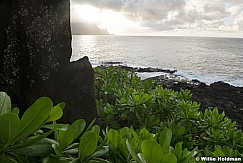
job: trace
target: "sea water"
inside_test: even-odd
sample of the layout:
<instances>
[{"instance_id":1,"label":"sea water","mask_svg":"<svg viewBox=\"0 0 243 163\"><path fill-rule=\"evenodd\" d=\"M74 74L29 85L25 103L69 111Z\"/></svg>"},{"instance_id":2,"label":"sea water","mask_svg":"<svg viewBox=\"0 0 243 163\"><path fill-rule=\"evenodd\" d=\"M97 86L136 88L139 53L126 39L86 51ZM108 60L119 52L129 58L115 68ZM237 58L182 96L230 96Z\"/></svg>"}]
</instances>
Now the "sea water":
<instances>
[{"instance_id":1,"label":"sea water","mask_svg":"<svg viewBox=\"0 0 243 163\"><path fill-rule=\"evenodd\" d=\"M197 79L208 84L217 81L223 81L236 86L243 86L243 38L230 38L196 37L175 37L153 36L133 36L95 35L74 35L72 41L72 48L73 48L71 61L77 60L85 56L88 56L90 61L93 66L99 65L105 62L122 62L124 65L138 67L150 67L177 70L176 74L191 79Z\"/></svg>"}]
</instances>

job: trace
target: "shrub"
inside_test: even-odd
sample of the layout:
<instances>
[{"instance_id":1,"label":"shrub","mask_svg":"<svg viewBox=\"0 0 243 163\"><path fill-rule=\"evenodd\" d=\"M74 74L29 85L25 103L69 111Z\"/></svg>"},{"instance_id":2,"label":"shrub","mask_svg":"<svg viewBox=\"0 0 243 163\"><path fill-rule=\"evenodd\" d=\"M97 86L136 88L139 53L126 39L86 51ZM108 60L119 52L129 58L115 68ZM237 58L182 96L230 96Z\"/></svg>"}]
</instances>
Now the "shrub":
<instances>
[{"instance_id":1,"label":"shrub","mask_svg":"<svg viewBox=\"0 0 243 163\"><path fill-rule=\"evenodd\" d=\"M85 121L81 119L76 121L71 125L65 124L57 124L56 122L63 114L64 103L61 103L53 107L52 101L48 98L42 97L36 100L36 102L27 109L21 119L18 117L18 108L11 109L11 102L9 97L5 92L0 92L0 130L1 128L0 137L0 162L8 163L9 162L49 162L84 162L88 161L92 162L96 160L102 161L99 157L106 154L109 150L102 145L98 147L98 141L104 142L103 141L100 136L100 130L99 126L93 124L94 122L90 124L84 132L85 124ZM54 132L55 139L46 138ZM80 139L78 143L73 141L78 138ZM48 129L47 132L43 132L43 129Z\"/></svg>"},{"instance_id":2,"label":"shrub","mask_svg":"<svg viewBox=\"0 0 243 163\"><path fill-rule=\"evenodd\" d=\"M40 98L28 109L26 111L20 121L17 108L11 109L11 102L6 93L0 91L0 114L1 129L0 138L1 143L0 150L0 162L45 162L43 163L69 162L135 162L133 161L151 163L159 161L162 162L184 159L188 161L193 161L192 157L196 154L196 150L189 152L185 148L186 153L182 156L171 150L173 148L170 144L172 135L172 130L165 128L161 133L153 134L148 132L145 128L138 132L137 132L132 129L127 127L117 130L107 128L106 132L103 131L103 139L100 135L100 126L94 125L94 121L85 129L86 124L84 120L81 119L77 120L71 125L57 124L56 122L63 114L64 103L61 103L53 107L53 105L50 99L45 97ZM46 138L54 131L54 139ZM40 129L46 128L50 130L45 133ZM176 150L182 150L182 146L177 145Z\"/></svg>"},{"instance_id":3,"label":"shrub","mask_svg":"<svg viewBox=\"0 0 243 163\"><path fill-rule=\"evenodd\" d=\"M115 67L109 67L105 69L95 68L96 80L95 80L97 103L97 112L105 126L109 126L113 128L119 128L124 126L128 126L137 129L145 128L149 131L156 134L160 132L165 128L169 128L172 132L171 144L174 146L179 142L183 142L183 147L193 150L197 147L200 149L199 153L208 156L215 156L215 151L221 151L220 154L225 156L228 148L232 156L242 156L243 150L243 138L242 131L235 127L236 123L226 118L224 113L219 114L217 108L212 109L206 109L204 113L199 112L199 104L191 100L191 93L187 90L181 90L177 92L157 86L154 89L154 81L143 81L132 71L127 71L123 69Z\"/></svg>"}]
</instances>

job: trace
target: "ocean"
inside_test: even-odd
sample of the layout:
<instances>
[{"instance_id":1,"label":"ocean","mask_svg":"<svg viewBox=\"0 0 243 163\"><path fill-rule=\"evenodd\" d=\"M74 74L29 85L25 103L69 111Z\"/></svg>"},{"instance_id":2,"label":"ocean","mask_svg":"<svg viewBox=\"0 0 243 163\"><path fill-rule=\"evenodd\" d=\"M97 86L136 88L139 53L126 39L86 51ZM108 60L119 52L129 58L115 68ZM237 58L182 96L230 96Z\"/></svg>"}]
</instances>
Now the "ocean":
<instances>
[{"instance_id":1,"label":"ocean","mask_svg":"<svg viewBox=\"0 0 243 163\"><path fill-rule=\"evenodd\" d=\"M88 56L91 63L94 67L105 62L122 62L124 65L136 67L150 67L177 70L175 74L180 75L189 79L195 79L209 84L218 81L223 81L235 86L243 86L243 38L225 38L203 37L180 37L150 36L125 36L103 35L73 35L72 44L72 54L71 61L77 60L85 56ZM147 76L160 75L157 73L147 74Z\"/></svg>"}]
</instances>

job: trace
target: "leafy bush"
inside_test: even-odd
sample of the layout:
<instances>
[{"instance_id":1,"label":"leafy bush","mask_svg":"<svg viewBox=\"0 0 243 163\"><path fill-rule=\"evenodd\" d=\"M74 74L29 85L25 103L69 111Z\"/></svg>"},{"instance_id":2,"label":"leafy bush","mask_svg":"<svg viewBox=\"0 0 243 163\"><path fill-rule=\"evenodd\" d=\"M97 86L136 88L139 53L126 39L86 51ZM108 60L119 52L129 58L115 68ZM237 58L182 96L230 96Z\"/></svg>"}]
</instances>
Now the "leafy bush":
<instances>
[{"instance_id":1,"label":"leafy bush","mask_svg":"<svg viewBox=\"0 0 243 163\"><path fill-rule=\"evenodd\" d=\"M242 156L243 150L243 138L242 131L235 127L236 123L225 117L225 113L219 114L216 108L212 109L206 109L204 113L199 112L199 104L191 101L191 93L187 90L181 90L178 92L162 88L162 86L158 86L154 87L154 81L143 81L133 72L127 71L123 69L115 67L109 67L105 69L96 68L96 81L95 79L97 102L97 112L105 126L109 126L113 128L119 128L125 126L130 126L136 129L140 129L145 128L151 132L157 134L165 128L169 128L172 132L171 144L174 146L179 142L183 142L183 147L193 150L198 147L199 151L199 155L214 156L216 151L222 155L226 155L227 151L231 151L229 155Z\"/></svg>"},{"instance_id":2,"label":"leafy bush","mask_svg":"<svg viewBox=\"0 0 243 163\"><path fill-rule=\"evenodd\" d=\"M46 138L49 135L56 130L66 128L62 125L54 126L48 131L44 133L40 128L46 128L45 124L55 118L56 114L51 114L54 110L60 108L57 106L53 107L52 101L48 98L44 97L38 99L33 105L28 108L20 120L18 113L18 108L11 109L11 101L5 92L0 92L0 126L1 130L0 135L0 162L28 162L30 156L42 156L47 154L50 152L49 143Z\"/></svg>"},{"instance_id":3,"label":"leafy bush","mask_svg":"<svg viewBox=\"0 0 243 163\"><path fill-rule=\"evenodd\" d=\"M71 125L57 124L56 120L58 120L63 114L64 103L61 103L53 107L53 105L50 99L45 97L40 98L28 109L26 111L20 121L17 108L11 109L11 102L6 93L0 91L0 114L1 129L0 138L1 143L0 150L0 162L42 162L46 163L67 162L132 162L154 162L161 161L163 162L184 159L188 161L193 161L193 157L196 153L196 151L188 152L188 150L184 149L184 155L179 155L170 149L174 149L170 145L172 134L172 130L165 128L161 133L155 134L149 133L145 128L137 132L132 129L127 127L117 130L107 128L106 132L103 131L103 137L100 136L100 128L98 125L94 125L94 121L85 129L86 124L84 120L81 119L77 120ZM54 131L54 139L46 138ZM42 128L50 129L45 134L42 129ZM176 150L182 150L182 146L175 147Z\"/></svg>"},{"instance_id":4,"label":"leafy bush","mask_svg":"<svg viewBox=\"0 0 243 163\"><path fill-rule=\"evenodd\" d=\"M93 125L94 121L89 125L85 131L84 132L85 126L86 124L84 120L80 119L75 121L72 125L65 125L67 126L67 130L63 131L59 131L56 136L55 140L51 140L55 143L51 146L54 148L54 151L43 158L43 162L47 163L66 162L98 162L102 161L105 162L107 161L101 158L101 157L105 155L109 150L107 147L103 146L104 142L102 138L100 136L100 130L99 126L95 125ZM78 138L79 138L78 142L74 142ZM98 145L99 141L100 143L99 147Z\"/></svg>"},{"instance_id":5,"label":"leafy bush","mask_svg":"<svg viewBox=\"0 0 243 163\"><path fill-rule=\"evenodd\" d=\"M170 163L177 162L195 162L194 157L197 153L197 148L192 151L188 151L188 149L182 147L182 142L176 144L175 148L170 145L171 140L172 136L172 131L167 128L164 129L160 132L156 134L149 133L144 127L141 131L137 133L132 129L127 128L129 127L125 127L117 131L113 129L108 130L106 134L108 141L108 145L111 150L110 154L107 158L112 162L129 162L134 161L138 163L159 163L172 162Z\"/></svg>"},{"instance_id":6,"label":"leafy bush","mask_svg":"<svg viewBox=\"0 0 243 163\"><path fill-rule=\"evenodd\" d=\"M37 99L37 101L26 110L20 121L18 114L18 108L11 109L11 102L9 97L5 92L0 92L0 126L1 130L0 135L0 162L39 162L52 163L61 162L88 162L103 161L100 157L106 154L109 150L101 144L98 148L98 141L103 142L102 138L100 136L100 127L91 123L84 132L86 122L81 119L75 121L72 125L66 124L57 124L56 122L63 114L64 103L61 103L53 107L52 101L48 98L44 97ZM53 132L55 139L46 138ZM48 129L48 132L43 132L43 129ZM78 143L73 141L79 138Z\"/></svg>"},{"instance_id":7,"label":"leafy bush","mask_svg":"<svg viewBox=\"0 0 243 163\"><path fill-rule=\"evenodd\" d=\"M96 78L95 83L96 87L97 107L98 114L106 126L108 125L114 128L117 128L125 126L132 126L135 128L146 128L150 131L156 132L156 130L160 131L162 124L161 122L176 120L180 117L181 118L195 117L198 112L199 104L191 102L191 93L187 90L182 90L179 92L175 92L171 90L165 89L160 86L156 86L153 90L154 82L153 80L142 81L134 72L130 72L119 68L113 67L109 67L103 70L96 67Z\"/></svg>"}]
</instances>

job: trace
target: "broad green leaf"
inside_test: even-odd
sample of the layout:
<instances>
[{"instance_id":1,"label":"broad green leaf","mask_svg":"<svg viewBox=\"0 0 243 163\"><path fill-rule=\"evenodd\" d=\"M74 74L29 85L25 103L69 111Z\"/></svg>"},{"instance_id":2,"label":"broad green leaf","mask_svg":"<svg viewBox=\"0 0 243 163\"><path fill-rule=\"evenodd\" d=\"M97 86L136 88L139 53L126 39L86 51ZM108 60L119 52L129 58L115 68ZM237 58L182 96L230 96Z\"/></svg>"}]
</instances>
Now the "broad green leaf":
<instances>
[{"instance_id":1,"label":"broad green leaf","mask_svg":"<svg viewBox=\"0 0 243 163\"><path fill-rule=\"evenodd\" d=\"M43 126L43 128L47 128L53 130L51 129L56 130L66 131L67 130L67 126L64 124L51 124Z\"/></svg>"},{"instance_id":2,"label":"broad green leaf","mask_svg":"<svg viewBox=\"0 0 243 163\"><path fill-rule=\"evenodd\" d=\"M9 113L11 110L11 100L9 96L4 92L0 92L0 116L6 113Z\"/></svg>"},{"instance_id":3,"label":"broad green leaf","mask_svg":"<svg viewBox=\"0 0 243 163\"><path fill-rule=\"evenodd\" d=\"M177 163L177 159L176 156L170 153L169 154L165 154L163 158L163 163Z\"/></svg>"},{"instance_id":4,"label":"broad green leaf","mask_svg":"<svg viewBox=\"0 0 243 163\"><path fill-rule=\"evenodd\" d=\"M44 139L48 136L54 131L52 130L48 131L49 132L42 134L44 135L41 135L30 137L25 141L20 144L19 144L9 147L9 149L18 149L27 147L32 145Z\"/></svg>"},{"instance_id":5,"label":"broad green leaf","mask_svg":"<svg viewBox=\"0 0 243 163\"><path fill-rule=\"evenodd\" d=\"M118 148L123 156L125 157L123 158L127 158L127 162L129 162L130 156L129 157L129 152L127 148L126 143L127 138L121 138L119 134L119 139L121 139L117 142L120 142L118 144Z\"/></svg>"},{"instance_id":6,"label":"broad green leaf","mask_svg":"<svg viewBox=\"0 0 243 163\"><path fill-rule=\"evenodd\" d=\"M142 140L141 142L141 140L137 140L134 136L130 141L129 139L129 144L134 148L132 149L136 149L140 148Z\"/></svg>"},{"instance_id":7,"label":"broad green leaf","mask_svg":"<svg viewBox=\"0 0 243 163\"><path fill-rule=\"evenodd\" d=\"M109 142L114 150L115 149L116 149L118 142L117 143L118 139L118 131L113 129L110 129L107 136L109 137L107 137Z\"/></svg>"},{"instance_id":8,"label":"broad green leaf","mask_svg":"<svg viewBox=\"0 0 243 163\"><path fill-rule=\"evenodd\" d=\"M157 142L150 140L144 140L141 145L142 153L144 157L144 158L146 161L146 163L162 163L163 157L163 151L161 147Z\"/></svg>"},{"instance_id":9,"label":"broad green leaf","mask_svg":"<svg viewBox=\"0 0 243 163\"><path fill-rule=\"evenodd\" d=\"M54 106L50 111L49 113L49 117L47 121L47 122L54 121L55 121L61 118L63 114L63 112L62 108L58 106Z\"/></svg>"},{"instance_id":10,"label":"broad green leaf","mask_svg":"<svg viewBox=\"0 0 243 163\"><path fill-rule=\"evenodd\" d=\"M73 142L74 138L74 134L73 129L71 129L70 125L66 124L67 130L65 131L59 131L58 137L59 139L60 147L62 150L67 147Z\"/></svg>"},{"instance_id":11,"label":"broad green leaf","mask_svg":"<svg viewBox=\"0 0 243 163\"><path fill-rule=\"evenodd\" d=\"M189 152L187 148L184 148L182 154L183 157L187 157L185 156L189 155Z\"/></svg>"},{"instance_id":12,"label":"broad green leaf","mask_svg":"<svg viewBox=\"0 0 243 163\"><path fill-rule=\"evenodd\" d=\"M124 127L119 131L119 135L123 138L126 138L130 140L131 138L131 133L129 128L128 127Z\"/></svg>"},{"instance_id":13,"label":"broad green leaf","mask_svg":"<svg viewBox=\"0 0 243 163\"><path fill-rule=\"evenodd\" d=\"M81 119L79 119L74 122L72 124L70 128L70 130L74 131L73 132L74 140L78 138L83 131L86 125L86 124L85 120Z\"/></svg>"},{"instance_id":14,"label":"broad green leaf","mask_svg":"<svg viewBox=\"0 0 243 163\"><path fill-rule=\"evenodd\" d=\"M99 137L100 133L100 126L96 125L93 126L91 131L95 132Z\"/></svg>"},{"instance_id":15,"label":"broad green leaf","mask_svg":"<svg viewBox=\"0 0 243 163\"><path fill-rule=\"evenodd\" d=\"M180 142L176 144L175 149L175 154L178 159L180 159L182 156L182 146L183 142Z\"/></svg>"},{"instance_id":16,"label":"broad green leaf","mask_svg":"<svg viewBox=\"0 0 243 163\"><path fill-rule=\"evenodd\" d=\"M0 117L0 141L3 141L5 145L11 143L12 138L15 136L18 131L19 126L20 122L19 118L16 114L12 113L6 113L1 116Z\"/></svg>"},{"instance_id":17,"label":"broad green leaf","mask_svg":"<svg viewBox=\"0 0 243 163\"><path fill-rule=\"evenodd\" d=\"M19 108L15 107L15 108L11 110L11 113L14 113L19 116Z\"/></svg>"},{"instance_id":18,"label":"broad green leaf","mask_svg":"<svg viewBox=\"0 0 243 163\"><path fill-rule=\"evenodd\" d=\"M98 150L89 157L90 158L97 158L102 157L108 153L109 151L109 147L108 146L104 146L99 150Z\"/></svg>"},{"instance_id":19,"label":"broad green leaf","mask_svg":"<svg viewBox=\"0 0 243 163\"><path fill-rule=\"evenodd\" d=\"M49 113L53 105L51 100L49 98L45 97L40 97L42 98L37 99L35 103L30 106L25 112L20 122L19 130L17 135L15 137L15 142L16 142L27 137L31 134L32 134L43 126L47 119L48 119Z\"/></svg>"},{"instance_id":20,"label":"broad green leaf","mask_svg":"<svg viewBox=\"0 0 243 163\"><path fill-rule=\"evenodd\" d=\"M172 136L172 131L170 129L166 128L164 128L162 132L160 134L159 138L159 142L162 148L165 153L169 153L169 149Z\"/></svg>"},{"instance_id":21,"label":"broad green leaf","mask_svg":"<svg viewBox=\"0 0 243 163\"><path fill-rule=\"evenodd\" d=\"M93 126L91 131L95 132L97 134L98 138L98 142L102 143L103 141L102 137L100 135L100 126L99 125L95 125Z\"/></svg>"},{"instance_id":22,"label":"broad green leaf","mask_svg":"<svg viewBox=\"0 0 243 163\"><path fill-rule=\"evenodd\" d=\"M140 140L137 133L132 129L130 129L131 134L132 132L133 139L137 140L135 141L140 141Z\"/></svg>"},{"instance_id":23,"label":"broad green leaf","mask_svg":"<svg viewBox=\"0 0 243 163\"><path fill-rule=\"evenodd\" d=\"M51 145L49 144L36 144L23 148L14 150L15 153L16 151L16 153L28 156L42 156L47 155L51 153Z\"/></svg>"},{"instance_id":24,"label":"broad green leaf","mask_svg":"<svg viewBox=\"0 0 243 163\"><path fill-rule=\"evenodd\" d=\"M129 152L134 160L138 163L143 163L137 155L134 149L131 145L129 141L130 140L126 140L126 145Z\"/></svg>"},{"instance_id":25,"label":"broad green leaf","mask_svg":"<svg viewBox=\"0 0 243 163\"><path fill-rule=\"evenodd\" d=\"M215 156L218 157L225 157L225 155L223 151L221 150L215 150L214 153Z\"/></svg>"},{"instance_id":26,"label":"broad green leaf","mask_svg":"<svg viewBox=\"0 0 243 163\"><path fill-rule=\"evenodd\" d=\"M93 154L97 147L98 139L98 137L96 133L92 131L89 131L82 135L82 136L80 140L79 149L79 159L82 161L87 157L92 154Z\"/></svg>"},{"instance_id":27,"label":"broad green leaf","mask_svg":"<svg viewBox=\"0 0 243 163\"><path fill-rule=\"evenodd\" d=\"M65 103L63 102L60 103L56 105L58 106L63 110L65 107Z\"/></svg>"},{"instance_id":28,"label":"broad green leaf","mask_svg":"<svg viewBox=\"0 0 243 163\"><path fill-rule=\"evenodd\" d=\"M144 127L140 132L140 137L142 141L145 140L154 140L154 138L152 134L148 132Z\"/></svg>"}]
</instances>

